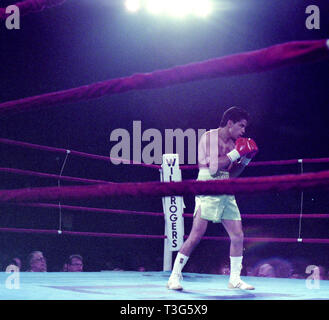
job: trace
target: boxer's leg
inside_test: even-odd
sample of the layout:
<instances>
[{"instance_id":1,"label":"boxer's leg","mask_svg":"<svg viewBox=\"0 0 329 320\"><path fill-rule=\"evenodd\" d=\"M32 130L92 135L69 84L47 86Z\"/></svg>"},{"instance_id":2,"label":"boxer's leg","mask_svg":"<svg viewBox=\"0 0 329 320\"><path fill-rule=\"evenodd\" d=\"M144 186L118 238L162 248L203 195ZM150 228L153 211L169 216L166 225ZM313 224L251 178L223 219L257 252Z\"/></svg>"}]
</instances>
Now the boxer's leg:
<instances>
[{"instance_id":1,"label":"boxer's leg","mask_svg":"<svg viewBox=\"0 0 329 320\"><path fill-rule=\"evenodd\" d=\"M182 276L182 270L188 260L190 255L194 249L200 241L205 232L207 228L208 221L201 218L201 205L196 209L196 213L194 216L193 222L192 229L188 238L183 244L176 257L171 275L166 286L170 289L175 290L182 290L182 287L179 281L181 280Z\"/></svg>"},{"instance_id":2,"label":"boxer's leg","mask_svg":"<svg viewBox=\"0 0 329 320\"><path fill-rule=\"evenodd\" d=\"M229 288L233 289L234 288L239 288L245 290L252 290L255 288L241 280L240 276L242 267L243 251L243 240L244 236L243 233L241 220L229 220L223 219L222 223L227 232L229 236L231 241L230 246L230 271Z\"/></svg>"}]
</instances>

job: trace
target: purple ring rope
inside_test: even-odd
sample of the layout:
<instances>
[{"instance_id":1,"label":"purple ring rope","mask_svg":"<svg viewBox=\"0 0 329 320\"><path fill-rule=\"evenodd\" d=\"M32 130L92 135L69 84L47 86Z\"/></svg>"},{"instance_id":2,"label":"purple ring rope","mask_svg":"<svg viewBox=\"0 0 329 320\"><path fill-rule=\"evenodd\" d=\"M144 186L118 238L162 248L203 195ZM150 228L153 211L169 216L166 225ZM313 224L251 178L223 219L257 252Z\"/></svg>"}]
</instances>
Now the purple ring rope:
<instances>
[{"instance_id":1,"label":"purple ring rope","mask_svg":"<svg viewBox=\"0 0 329 320\"><path fill-rule=\"evenodd\" d=\"M62 153L66 154L68 152L72 155L85 158L90 158L96 160L100 160L109 162L110 161L121 161L127 164L137 165L158 169L161 167L158 165L148 164L136 162L136 161L120 159L115 158L107 156L98 155L81 152L78 151L52 147L29 143L18 141L2 138L0 138L0 143L9 145L38 150L51 152Z\"/></svg>"},{"instance_id":2,"label":"purple ring rope","mask_svg":"<svg viewBox=\"0 0 329 320\"><path fill-rule=\"evenodd\" d=\"M123 238L128 238L151 239L164 239L167 237L163 235L153 235L131 234L103 233L89 232L82 232L59 230L46 230L34 229L12 228L0 228L0 232L19 233L41 234L58 235L78 236L95 237ZM248 242L273 242L290 243L299 242L308 243L327 244L329 243L329 239L307 239L285 238L264 238L252 237L248 237L243 239ZM229 237L216 237L206 236L201 238L204 240L208 240L225 241L229 240ZM183 238L187 238L186 234Z\"/></svg>"},{"instance_id":3,"label":"purple ring rope","mask_svg":"<svg viewBox=\"0 0 329 320\"><path fill-rule=\"evenodd\" d=\"M297 159L287 160L269 161L260 161L252 162L248 165L253 166L274 165L286 165L302 163L327 163L329 162L329 158L321 158L313 159L310 158L306 159Z\"/></svg>"},{"instance_id":4,"label":"purple ring rope","mask_svg":"<svg viewBox=\"0 0 329 320\"><path fill-rule=\"evenodd\" d=\"M169 182L119 183L85 186L51 187L39 188L32 188L12 190L0 190L0 202L40 202L52 200L77 200L116 197L134 197L143 198L174 195L178 196L193 195L239 194L248 194L258 192L269 192L293 190L321 190L329 188L329 170L316 173L305 173L296 175L292 174L286 175L248 178L233 178L225 180L202 181L188 180L180 182Z\"/></svg>"},{"instance_id":5,"label":"purple ring rope","mask_svg":"<svg viewBox=\"0 0 329 320\"><path fill-rule=\"evenodd\" d=\"M19 2L15 4L19 9L20 11L20 15L23 16L32 13L41 11L45 9L45 8L49 8L63 3L67 0L27 0L25 1ZM0 8L0 20L4 20L7 18L8 14L5 13L5 8Z\"/></svg>"},{"instance_id":6,"label":"purple ring rope","mask_svg":"<svg viewBox=\"0 0 329 320\"><path fill-rule=\"evenodd\" d=\"M241 214L242 219L243 218L250 219L289 219L300 218L301 214ZM311 218L309 219L317 218L322 219L329 218L329 214L319 214L313 213L315 214L303 214L302 217L305 218ZM187 213L183 214L184 217L193 218L193 214L189 213Z\"/></svg>"},{"instance_id":7,"label":"purple ring rope","mask_svg":"<svg viewBox=\"0 0 329 320\"><path fill-rule=\"evenodd\" d=\"M249 242L268 242L289 243L294 243L299 242L308 243L327 244L329 243L329 239L320 239L316 238L312 239L310 238L306 239L288 238L271 238L267 237L263 238L257 237L246 237L245 236L244 241ZM218 237L206 236L201 239L206 240L215 240L219 241L226 240L230 240L230 238L228 237ZM183 236L186 237L188 236Z\"/></svg>"},{"instance_id":8,"label":"purple ring rope","mask_svg":"<svg viewBox=\"0 0 329 320\"><path fill-rule=\"evenodd\" d=\"M11 168L1 168L0 166L0 172L17 174L21 175L32 176L43 178L59 179L60 180L74 182L79 182L93 184L99 184L114 183L107 181L103 180L89 179L74 177L67 176L63 176L52 174L38 172L34 171L17 169Z\"/></svg>"},{"instance_id":9,"label":"purple ring rope","mask_svg":"<svg viewBox=\"0 0 329 320\"><path fill-rule=\"evenodd\" d=\"M65 205L61 205L61 209L66 209L72 211L76 211L102 213L126 214L137 215L160 216L164 217L164 214L160 212L150 212L126 210L117 209L97 208L82 207L78 206ZM58 205L56 204L44 203L9 203L13 205L32 207L43 208L49 208L58 209Z\"/></svg>"},{"instance_id":10,"label":"purple ring rope","mask_svg":"<svg viewBox=\"0 0 329 320\"><path fill-rule=\"evenodd\" d=\"M98 208L94 208L77 206L65 205L61 205L62 209L66 209L72 211L76 211L102 213L127 214L134 215L138 215L159 216L164 217L164 213L160 212L150 212L140 211L126 210L116 209ZM299 218L301 214L241 214L241 217L249 219L280 219L280 218L284 219ZM49 203L8 203L11 205L25 206L29 207L48 208L58 209L58 205ZM303 218L329 218L329 214L318 214L315 213L311 214L303 214ZM189 218L193 218L193 213L183 213L183 216Z\"/></svg>"},{"instance_id":11,"label":"purple ring rope","mask_svg":"<svg viewBox=\"0 0 329 320\"><path fill-rule=\"evenodd\" d=\"M329 163L329 158L308 158L306 159L293 159L289 160L267 161L254 161L249 164L249 166L255 166L278 165L287 165L300 163L301 161L304 163ZM2 138L0 138L0 143L14 146L45 151L61 153L66 153L69 151L67 149L51 147L47 146L18 141ZM110 161L121 161L127 164L139 165L152 168L159 169L162 167L159 165L141 163L137 163L131 160L118 159L111 157L105 156L86 153L73 150L69 150L70 154L74 155L79 157L90 158L97 160ZM182 170L188 170L199 169L198 165L181 165L180 168Z\"/></svg>"},{"instance_id":12,"label":"purple ring rope","mask_svg":"<svg viewBox=\"0 0 329 320\"><path fill-rule=\"evenodd\" d=\"M166 237L167 236L155 235L130 234L105 233L87 232L66 231L64 230L55 230L35 229L13 228L0 228L0 232L19 233L41 234L54 235L58 235L83 236L99 237L122 238L137 238L160 239L165 239Z\"/></svg>"},{"instance_id":13,"label":"purple ring rope","mask_svg":"<svg viewBox=\"0 0 329 320\"><path fill-rule=\"evenodd\" d=\"M279 165L286 165L299 164L300 162L305 163L327 163L329 162L329 158L309 158L307 159L293 159L287 160L267 161L254 161L250 162L249 167L256 166L260 166ZM182 170L192 170L199 169L198 165L183 165L179 167Z\"/></svg>"},{"instance_id":14,"label":"purple ring rope","mask_svg":"<svg viewBox=\"0 0 329 320\"><path fill-rule=\"evenodd\" d=\"M133 90L144 90L149 89L162 88L193 81L198 81L202 80L264 72L277 68L306 63L314 62L329 58L329 51L326 44L327 39L307 41L292 41L252 51L240 53L189 64L177 66L169 69L159 70L148 73L138 73L131 76L99 82L75 88L44 94L37 96L5 102L0 104L0 113L15 111L21 112L38 107L49 107L55 105L67 103L75 103L91 99L95 99L107 95L119 94Z\"/></svg>"},{"instance_id":15,"label":"purple ring rope","mask_svg":"<svg viewBox=\"0 0 329 320\"><path fill-rule=\"evenodd\" d=\"M241 214L241 217L245 218L254 219L285 219L300 218L301 215L299 214ZM329 218L329 214L302 214L302 217L305 218Z\"/></svg>"}]
</instances>

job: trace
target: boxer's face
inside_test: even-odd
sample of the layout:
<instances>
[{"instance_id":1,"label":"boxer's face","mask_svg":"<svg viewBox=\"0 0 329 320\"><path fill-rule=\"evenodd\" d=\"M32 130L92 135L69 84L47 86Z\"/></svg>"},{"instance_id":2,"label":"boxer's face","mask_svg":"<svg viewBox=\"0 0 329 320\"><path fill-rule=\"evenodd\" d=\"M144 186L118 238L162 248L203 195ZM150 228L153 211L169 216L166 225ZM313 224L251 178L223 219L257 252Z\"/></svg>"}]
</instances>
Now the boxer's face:
<instances>
[{"instance_id":1,"label":"boxer's face","mask_svg":"<svg viewBox=\"0 0 329 320\"><path fill-rule=\"evenodd\" d=\"M229 131L232 139L235 140L241 137L245 134L245 130L247 126L247 120L243 119L239 121L238 121L234 123L234 122L230 120L228 121Z\"/></svg>"}]
</instances>

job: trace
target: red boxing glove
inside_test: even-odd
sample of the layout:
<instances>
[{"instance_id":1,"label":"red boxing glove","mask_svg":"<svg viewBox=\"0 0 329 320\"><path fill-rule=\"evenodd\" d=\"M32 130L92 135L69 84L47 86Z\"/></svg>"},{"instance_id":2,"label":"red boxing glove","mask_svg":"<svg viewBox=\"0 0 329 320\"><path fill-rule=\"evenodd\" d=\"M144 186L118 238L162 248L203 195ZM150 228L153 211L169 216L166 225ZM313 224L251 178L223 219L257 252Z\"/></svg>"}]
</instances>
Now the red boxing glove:
<instances>
[{"instance_id":1,"label":"red boxing glove","mask_svg":"<svg viewBox=\"0 0 329 320\"><path fill-rule=\"evenodd\" d=\"M250 138L248 138L247 141L248 145L249 144L251 151L247 154L246 155L247 158L252 159L258 152L258 148L254 140Z\"/></svg>"},{"instance_id":2,"label":"red boxing glove","mask_svg":"<svg viewBox=\"0 0 329 320\"><path fill-rule=\"evenodd\" d=\"M253 157L257 154L258 150L258 148L254 140L250 139L249 138L249 142L253 150L245 156L241 157L240 163L245 166L247 166L251 161Z\"/></svg>"},{"instance_id":3,"label":"red boxing glove","mask_svg":"<svg viewBox=\"0 0 329 320\"><path fill-rule=\"evenodd\" d=\"M236 141L235 145L235 149L228 153L227 155L231 162L234 162L240 158L245 156L246 157L250 159L254 157L258 151L258 148L254 140L253 140L249 138L238 138Z\"/></svg>"}]
</instances>

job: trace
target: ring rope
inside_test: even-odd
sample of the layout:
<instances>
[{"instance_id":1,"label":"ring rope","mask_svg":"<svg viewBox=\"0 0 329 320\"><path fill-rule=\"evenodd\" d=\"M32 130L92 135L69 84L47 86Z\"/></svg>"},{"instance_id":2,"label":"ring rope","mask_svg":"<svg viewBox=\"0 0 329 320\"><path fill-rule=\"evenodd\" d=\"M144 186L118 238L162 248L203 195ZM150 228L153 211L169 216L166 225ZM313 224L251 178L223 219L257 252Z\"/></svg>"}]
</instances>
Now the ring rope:
<instances>
[{"instance_id":1,"label":"ring rope","mask_svg":"<svg viewBox=\"0 0 329 320\"><path fill-rule=\"evenodd\" d=\"M42 178L59 179L65 181L74 182L78 182L90 184L107 184L116 183L114 182L104 180L94 179L81 178L77 177L58 175L40 172L35 171L18 169L14 168L0 167L0 172L7 173L9 173L21 175L38 177Z\"/></svg>"},{"instance_id":2,"label":"ring rope","mask_svg":"<svg viewBox=\"0 0 329 320\"><path fill-rule=\"evenodd\" d=\"M141 211L125 210L117 209L99 208L95 208L76 206L66 205L62 205L62 208L65 209L73 211L82 211L98 213L109 213L120 214L141 215L156 216L160 216L164 217L164 213L158 212L149 212ZM15 205L31 207L48 208L54 208L54 209L58 208L56 204L46 203L8 203L11 205Z\"/></svg>"},{"instance_id":3,"label":"ring rope","mask_svg":"<svg viewBox=\"0 0 329 320\"><path fill-rule=\"evenodd\" d=\"M5 102L0 104L0 113L4 114L5 112L18 111L22 112L37 107L48 107L59 104L72 103L98 98L103 96L127 92L133 90L139 90L161 88L188 82L201 80L263 72L277 68L306 63L314 62L329 58L329 49L326 38L320 40L292 41L275 45L257 50L230 55L190 64L182 65L167 69L159 70L148 73L138 73L131 76L103 81L71 89Z\"/></svg>"},{"instance_id":4,"label":"ring rope","mask_svg":"<svg viewBox=\"0 0 329 320\"><path fill-rule=\"evenodd\" d=\"M147 164L134 161L131 160L119 159L112 157L92 154L73 150L69 150L61 148L57 148L41 145L28 143L20 141L10 140L11 139L0 138L0 143L10 145L26 148L39 150L53 152L61 153L65 153L70 152L71 155L86 158L90 158L95 160L110 161L115 161L120 162L120 161L125 164L137 165L158 169L161 167L158 165Z\"/></svg>"},{"instance_id":5,"label":"ring rope","mask_svg":"<svg viewBox=\"0 0 329 320\"><path fill-rule=\"evenodd\" d=\"M65 181L74 182L78 182L92 184L104 184L108 183L110 184L114 182L112 182L103 180L82 178L67 176L63 176L52 174L45 173L28 170L16 169L12 168L0 167L0 172L16 174L28 176L33 176L42 178L59 179Z\"/></svg>"},{"instance_id":6,"label":"ring rope","mask_svg":"<svg viewBox=\"0 0 329 320\"><path fill-rule=\"evenodd\" d=\"M241 214L241 217L245 218L256 219L283 219L300 218L300 214ZM329 214L319 214L313 213L315 214L305 214L304 213L303 218L329 218ZM300 238L300 233L299 236L298 238Z\"/></svg>"},{"instance_id":7,"label":"ring rope","mask_svg":"<svg viewBox=\"0 0 329 320\"><path fill-rule=\"evenodd\" d=\"M327 157L323 157L325 158L315 158L295 159L284 160L268 161L253 161L248 164L249 167L254 166L260 166L279 165L289 165L298 164L302 162L305 163L327 163L329 162L329 158ZM198 165L183 165L179 167L182 170L190 170L199 169Z\"/></svg>"},{"instance_id":8,"label":"ring rope","mask_svg":"<svg viewBox=\"0 0 329 320\"><path fill-rule=\"evenodd\" d=\"M20 11L20 15L23 16L31 13L38 12L39 12L47 8L51 8L51 7L63 4L66 0L27 0L25 1L19 2L15 4L19 9ZM5 20L9 14L6 14L6 8L0 8L0 20Z\"/></svg>"},{"instance_id":9,"label":"ring rope","mask_svg":"<svg viewBox=\"0 0 329 320\"><path fill-rule=\"evenodd\" d=\"M225 180L202 181L190 180L179 182L172 182L118 183L83 186L52 187L5 190L0 190L0 202L26 202L24 201L37 202L51 200L77 200L126 196L143 198L153 196L169 196L174 195L178 196L191 195L241 194L248 194L258 192L272 192L277 191L318 189L329 188L329 170L315 173L292 174L286 175L245 178L233 178Z\"/></svg>"},{"instance_id":10,"label":"ring rope","mask_svg":"<svg viewBox=\"0 0 329 320\"><path fill-rule=\"evenodd\" d=\"M315 158L295 159L288 160L268 161L262 161L252 162L248 165L254 166L273 165L284 165L297 164L302 162L305 163L327 163L329 162L329 158L327 157L325 158Z\"/></svg>"},{"instance_id":11,"label":"ring rope","mask_svg":"<svg viewBox=\"0 0 329 320\"><path fill-rule=\"evenodd\" d=\"M112 161L121 161L125 164L140 165L157 169L161 169L161 165L157 165L141 163L130 160L124 159L119 159L107 156L97 155L78 151L52 147L19 141L12 140L4 138L0 138L0 143L20 147L39 150L52 152L65 153L70 152L70 154L75 156L87 158L91 158L95 160ZM270 161L255 161L251 162L248 166L255 166L278 165L289 165L301 163L301 161L304 163L329 163L329 157L324 158L317 158L295 159L286 160ZM181 165L180 170L199 169L198 165Z\"/></svg>"},{"instance_id":12,"label":"ring rope","mask_svg":"<svg viewBox=\"0 0 329 320\"><path fill-rule=\"evenodd\" d=\"M22 233L39 234L64 235L73 236L98 237L117 238L125 238L164 239L168 238L164 235L153 235L131 234L107 233L85 232L70 231L56 230L34 229L12 228L0 228L0 232ZM250 242L275 242L292 243L296 242L324 244L329 244L329 239L313 238L306 239L286 238L272 238L246 237L243 241ZM204 236L201 240L206 240L227 241L231 238L227 237L222 237ZM184 237L185 238L189 237L186 234Z\"/></svg>"},{"instance_id":13,"label":"ring rope","mask_svg":"<svg viewBox=\"0 0 329 320\"><path fill-rule=\"evenodd\" d=\"M82 211L100 213L119 214L138 215L159 216L164 217L164 212L152 212L140 211L126 210L116 209L100 208L86 207L66 205L62 205L62 208L72 211ZM280 218L285 219L299 218L300 214L287 213L289 214L241 214L241 218L258 219L276 219ZM27 207L52 208L56 209L58 208L56 204L46 203L7 203L10 205L15 205ZM329 214L317 213L310 214L304 214L302 218L329 218ZM193 213L183 213L183 216L187 218L193 218Z\"/></svg>"},{"instance_id":14,"label":"ring rope","mask_svg":"<svg viewBox=\"0 0 329 320\"><path fill-rule=\"evenodd\" d=\"M129 234L107 233L85 232L70 231L60 230L40 229L36 229L14 228L0 228L0 232L26 233L35 234L51 234L55 235L58 234L62 235L81 236L103 237L118 238L139 238L160 239L164 239L167 237L163 235L151 235L133 234Z\"/></svg>"},{"instance_id":15,"label":"ring rope","mask_svg":"<svg viewBox=\"0 0 329 320\"><path fill-rule=\"evenodd\" d=\"M315 238L302 239L298 238L273 238L267 237L263 238L257 237L246 237L245 236L244 241L249 242L275 242L290 243L299 242L308 243L327 244L329 243L329 239ZM208 240L215 240L219 241L224 240L230 240L230 238L228 237L218 237L206 236L201 239ZM187 235L183 237L187 238Z\"/></svg>"}]
</instances>

